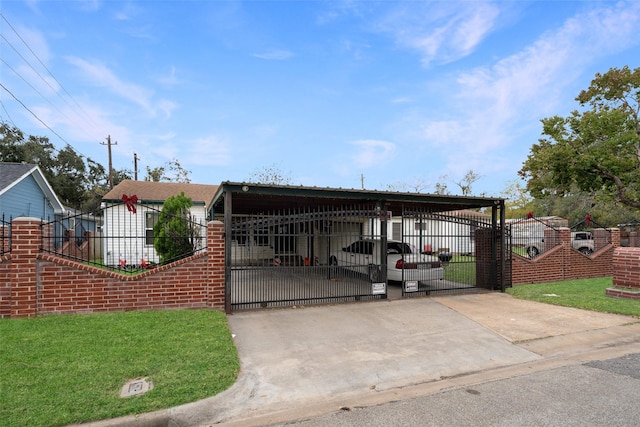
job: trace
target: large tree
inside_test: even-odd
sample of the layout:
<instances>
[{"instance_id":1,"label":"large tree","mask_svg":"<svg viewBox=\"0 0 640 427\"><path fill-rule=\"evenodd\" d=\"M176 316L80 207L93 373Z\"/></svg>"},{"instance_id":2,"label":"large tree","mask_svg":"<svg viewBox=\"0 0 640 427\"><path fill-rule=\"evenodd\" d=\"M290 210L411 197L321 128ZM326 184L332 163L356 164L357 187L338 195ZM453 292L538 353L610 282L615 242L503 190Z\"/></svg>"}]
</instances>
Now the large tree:
<instances>
[{"instance_id":1,"label":"large tree","mask_svg":"<svg viewBox=\"0 0 640 427\"><path fill-rule=\"evenodd\" d=\"M178 160L174 158L170 161L166 162L164 166L152 168L148 166L146 168L147 174L144 181L159 182L166 182L189 183L191 182L190 175L191 171L184 169L181 165Z\"/></svg>"},{"instance_id":2,"label":"large tree","mask_svg":"<svg viewBox=\"0 0 640 427\"><path fill-rule=\"evenodd\" d=\"M58 151L46 137L31 136L26 137L20 129L5 123L0 123L0 162L22 162L38 165L52 188L63 204L67 206L85 211L91 211L99 206L102 196L109 190L107 174L104 167L94 161L79 154L69 145ZM124 179L130 179L130 172L123 169L114 173L114 184Z\"/></svg>"},{"instance_id":3,"label":"large tree","mask_svg":"<svg viewBox=\"0 0 640 427\"><path fill-rule=\"evenodd\" d=\"M527 182L527 189L535 198L542 199L574 194L577 190L601 199L612 201L640 210L640 67L633 70L625 67L621 69L613 68L604 74L596 74L589 88L581 92L576 99L582 110L575 110L567 117L556 116L542 119L543 137L531 149L528 157L519 173Z\"/></svg>"}]
</instances>

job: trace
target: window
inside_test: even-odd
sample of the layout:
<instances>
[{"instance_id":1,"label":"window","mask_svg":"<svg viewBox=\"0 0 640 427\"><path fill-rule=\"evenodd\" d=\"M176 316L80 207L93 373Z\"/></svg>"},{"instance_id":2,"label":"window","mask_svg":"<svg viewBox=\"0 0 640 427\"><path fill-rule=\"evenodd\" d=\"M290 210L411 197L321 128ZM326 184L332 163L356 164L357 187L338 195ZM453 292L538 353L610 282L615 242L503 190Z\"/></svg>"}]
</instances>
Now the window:
<instances>
[{"instance_id":1,"label":"window","mask_svg":"<svg viewBox=\"0 0 640 427\"><path fill-rule=\"evenodd\" d=\"M159 212L147 212L145 215L145 244L150 246L154 246L154 234L153 229L159 218Z\"/></svg>"}]
</instances>

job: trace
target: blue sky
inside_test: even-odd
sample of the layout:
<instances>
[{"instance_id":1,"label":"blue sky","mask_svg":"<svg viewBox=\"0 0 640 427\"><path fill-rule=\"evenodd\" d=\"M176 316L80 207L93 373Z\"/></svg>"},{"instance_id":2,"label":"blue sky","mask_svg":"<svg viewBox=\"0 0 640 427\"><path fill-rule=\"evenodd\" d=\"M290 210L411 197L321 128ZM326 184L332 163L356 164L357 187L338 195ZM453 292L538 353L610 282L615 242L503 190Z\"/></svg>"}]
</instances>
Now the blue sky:
<instances>
[{"instance_id":1,"label":"blue sky","mask_svg":"<svg viewBox=\"0 0 640 427\"><path fill-rule=\"evenodd\" d=\"M114 168L133 170L134 152L138 157L139 179L147 167L158 167L175 158L190 174L192 182L214 184L224 181L248 181L256 171L273 167L288 176L295 185L354 188L370 189L433 192L437 182L446 183L452 194L461 194L457 184L470 169L481 177L473 186L473 194L499 195L513 180L541 132L540 118L567 114L578 106L574 100L598 72L604 73L612 67L640 67L640 2L634 1L197 1L29 1L3 0L0 6L0 118L29 134L47 137L60 149L68 143L80 154L107 165L106 137L111 135Z\"/></svg>"}]
</instances>

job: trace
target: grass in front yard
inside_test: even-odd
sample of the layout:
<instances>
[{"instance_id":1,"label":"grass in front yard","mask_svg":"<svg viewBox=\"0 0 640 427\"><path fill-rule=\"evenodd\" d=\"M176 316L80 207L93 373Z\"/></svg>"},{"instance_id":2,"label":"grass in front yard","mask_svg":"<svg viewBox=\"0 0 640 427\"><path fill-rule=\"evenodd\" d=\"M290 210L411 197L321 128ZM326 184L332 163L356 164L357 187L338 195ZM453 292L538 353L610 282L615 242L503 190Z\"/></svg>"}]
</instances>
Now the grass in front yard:
<instances>
[{"instance_id":1,"label":"grass in front yard","mask_svg":"<svg viewBox=\"0 0 640 427\"><path fill-rule=\"evenodd\" d=\"M60 315L23 319L0 319L0 389L2 393L0 409L0 426L56 426L148 412L187 403L218 394L233 384L239 371L239 361L224 313L212 310L167 310L161 311L125 312L88 315ZM120 399L119 394L126 381L144 376L153 382L154 388L146 394Z\"/></svg>"},{"instance_id":2,"label":"grass in front yard","mask_svg":"<svg viewBox=\"0 0 640 427\"><path fill-rule=\"evenodd\" d=\"M476 282L476 265L474 256L462 255L455 255L449 264L444 267L444 279L449 281L468 284Z\"/></svg>"},{"instance_id":3,"label":"grass in front yard","mask_svg":"<svg viewBox=\"0 0 640 427\"><path fill-rule=\"evenodd\" d=\"M640 302L638 301L607 297L605 293L605 289L613 286L611 277L583 279L548 283L519 285L506 289L508 293L518 298L552 304L595 311L634 316L640 317Z\"/></svg>"}]
</instances>

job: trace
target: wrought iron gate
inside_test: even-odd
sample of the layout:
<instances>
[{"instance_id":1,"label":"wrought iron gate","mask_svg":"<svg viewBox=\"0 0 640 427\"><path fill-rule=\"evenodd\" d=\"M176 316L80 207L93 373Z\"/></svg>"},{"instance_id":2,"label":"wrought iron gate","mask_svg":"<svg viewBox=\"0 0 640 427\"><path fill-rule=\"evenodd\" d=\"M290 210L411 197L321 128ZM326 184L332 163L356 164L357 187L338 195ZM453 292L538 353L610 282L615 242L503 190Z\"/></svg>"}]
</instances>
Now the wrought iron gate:
<instances>
[{"instance_id":1,"label":"wrought iron gate","mask_svg":"<svg viewBox=\"0 0 640 427\"><path fill-rule=\"evenodd\" d=\"M413 245L425 260L431 260L432 264L438 271L426 276L426 280L411 274L411 270L403 269L401 284L403 297L430 294L438 292L466 292L483 289L498 289L501 270L499 243L501 234L494 224L491 216L483 213L469 210L440 213L422 209L411 208L403 211L402 216L393 222L393 237ZM510 268L505 273L510 273Z\"/></svg>"},{"instance_id":2,"label":"wrought iron gate","mask_svg":"<svg viewBox=\"0 0 640 427\"><path fill-rule=\"evenodd\" d=\"M326 303L338 301L386 299L386 285L383 275L385 258L372 252L371 242L383 242L387 240L383 228L384 221L380 221L380 209L369 205L350 206L274 211L258 215L232 215L232 233L227 263L231 271L230 278L231 305L233 309Z\"/></svg>"},{"instance_id":3,"label":"wrought iron gate","mask_svg":"<svg viewBox=\"0 0 640 427\"><path fill-rule=\"evenodd\" d=\"M279 210L261 214L233 215L227 258L232 309L285 306L387 298L389 293L404 297L442 292L466 292L481 289L497 289L503 274L510 286L510 251L500 251L504 236L490 215L472 211L441 213L417 209L405 209L395 217L378 205L354 205L350 206ZM509 266L499 260L504 257ZM504 240L507 249L510 241Z\"/></svg>"}]
</instances>

